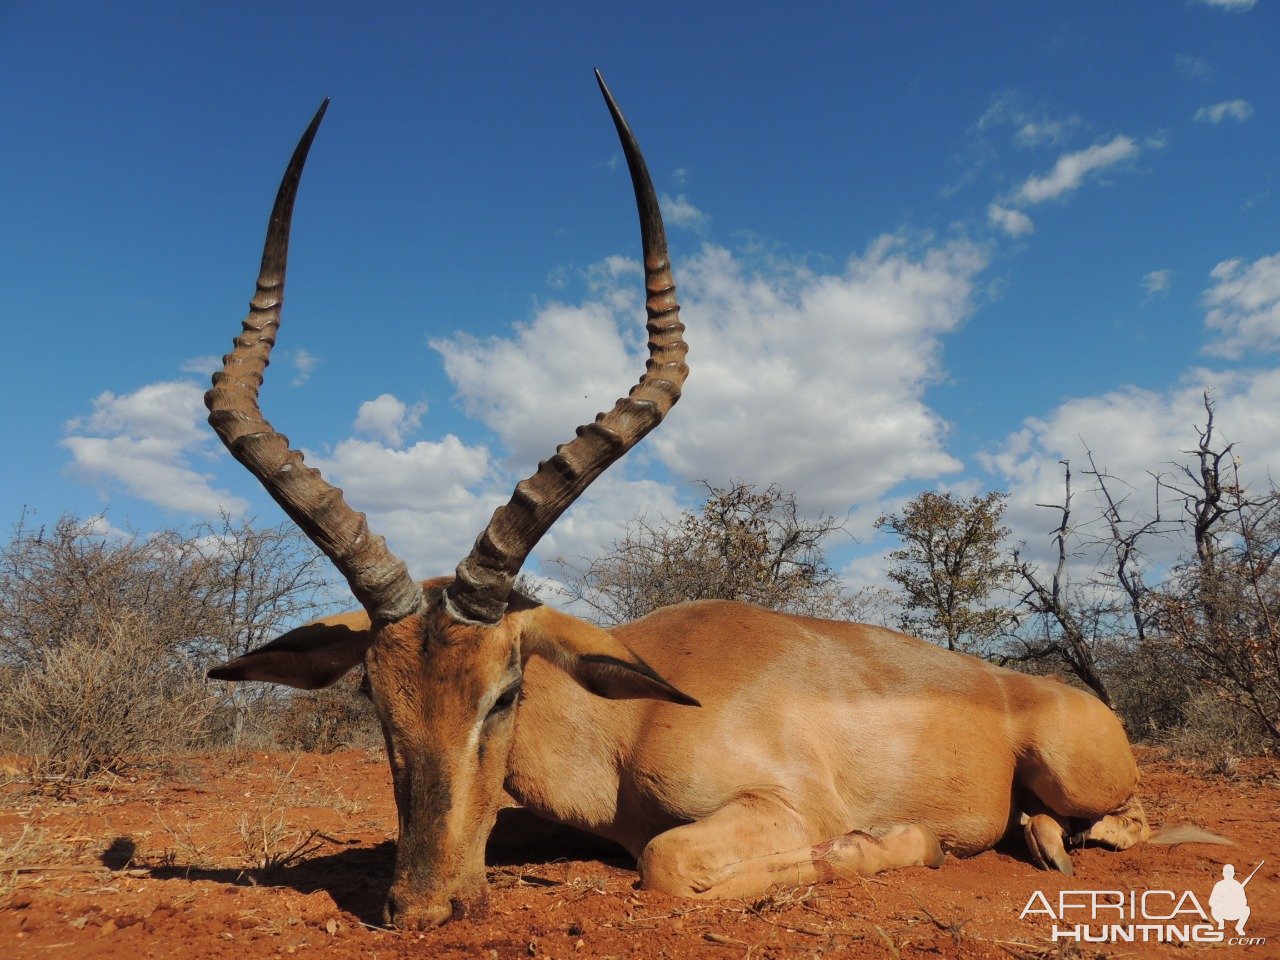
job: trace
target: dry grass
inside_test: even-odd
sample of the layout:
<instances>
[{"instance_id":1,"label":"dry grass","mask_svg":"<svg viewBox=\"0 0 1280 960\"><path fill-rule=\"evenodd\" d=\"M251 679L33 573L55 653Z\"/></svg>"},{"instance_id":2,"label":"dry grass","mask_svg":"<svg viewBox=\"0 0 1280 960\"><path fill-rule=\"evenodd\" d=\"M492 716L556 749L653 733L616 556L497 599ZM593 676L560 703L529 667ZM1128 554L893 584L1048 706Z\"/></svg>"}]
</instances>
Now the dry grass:
<instances>
[{"instance_id":1,"label":"dry grass","mask_svg":"<svg viewBox=\"0 0 1280 960\"><path fill-rule=\"evenodd\" d=\"M37 667L15 675L6 687L0 721L7 738L23 744L27 754L20 772L32 783L61 784L79 783L102 771L118 771L139 757L180 753L201 742L215 702L201 678L189 664L163 659L144 619L126 613L102 625L96 635L80 636L43 650Z\"/></svg>"},{"instance_id":2,"label":"dry grass","mask_svg":"<svg viewBox=\"0 0 1280 960\"><path fill-rule=\"evenodd\" d=\"M162 866L174 866L182 864L188 867L204 867L213 865L212 859L207 856L205 845L195 837L192 824L189 820L179 821L175 827L166 821L156 806L154 815L154 819L171 838L172 844L166 847L160 856Z\"/></svg>"},{"instance_id":3,"label":"dry grass","mask_svg":"<svg viewBox=\"0 0 1280 960\"><path fill-rule=\"evenodd\" d=\"M294 827L287 821L286 810L300 791L301 783L294 777L299 761L295 761L288 771L276 776L275 789L267 799L257 804L253 810L239 816L238 833L241 841L240 856L245 866L254 873L270 874L301 862L324 846L325 839L319 830L306 830Z\"/></svg>"},{"instance_id":4,"label":"dry grass","mask_svg":"<svg viewBox=\"0 0 1280 960\"><path fill-rule=\"evenodd\" d=\"M255 872L269 874L301 862L325 846L318 830L304 831L287 826L283 809L275 813L259 816L246 815L241 818L238 827L242 845L242 856L249 869Z\"/></svg>"}]
</instances>

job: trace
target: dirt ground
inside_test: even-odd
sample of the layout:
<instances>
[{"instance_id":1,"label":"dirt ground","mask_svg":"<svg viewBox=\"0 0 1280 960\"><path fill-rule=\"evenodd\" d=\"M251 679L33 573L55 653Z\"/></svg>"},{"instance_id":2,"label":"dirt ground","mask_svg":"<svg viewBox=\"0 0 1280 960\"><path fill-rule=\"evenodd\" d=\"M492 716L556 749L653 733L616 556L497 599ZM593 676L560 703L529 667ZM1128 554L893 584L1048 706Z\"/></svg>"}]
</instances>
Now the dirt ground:
<instances>
[{"instance_id":1,"label":"dirt ground","mask_svg":"<svg viewBox=\"0 0 1280 960\"><path fill-rule=\"evenodd\" d=\"M279 754L220 755L183 761L176 769L38 792L16 779L0 788L0 957L96 958L478 957L482 958L575 957L765 958L782 957L990 958L1227 956L1280 958L1280 763L1247 761L1229 777L1204 777L1149 750L1142 754L1144 803L1158 828L1190 823L1233 839L1234 845L1143 846L1120 854L1092 848L1075 853L1075 877L1038 872L1013 846L933 869L917 868L813 887L779 890L758 901L693 902L637 890L633 862L558 843L494 857L490 918L457 922L423 935L379 929L392 864L395 815L386 764L380 752L352 751L333 755ZM1246 890L1252 912L1245 933L1263 944L1084 943L1052 939L1062 891L1138 891L1171 890L1184 910L1175 923L1198 922L1185 890L1208 912L1210 890L1231 862L1242 880L1262 860L1266 861ZM1088 894L1074 893L1060 928L1088 922ZM1171 912L1172 898L1151 894L1147 917ZM1094 934L1111 922L1099 915Z\"/></svg>"}]
</instances>

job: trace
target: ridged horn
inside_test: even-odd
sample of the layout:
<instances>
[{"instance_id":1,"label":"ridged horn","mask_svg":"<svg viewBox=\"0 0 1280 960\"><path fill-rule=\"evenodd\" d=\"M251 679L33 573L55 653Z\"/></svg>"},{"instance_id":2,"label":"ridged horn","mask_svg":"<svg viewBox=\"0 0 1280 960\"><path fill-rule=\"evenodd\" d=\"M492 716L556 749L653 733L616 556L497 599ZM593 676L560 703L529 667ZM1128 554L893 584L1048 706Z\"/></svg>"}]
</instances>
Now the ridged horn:
<instances>
[{"instance_id":1,"label":"ridged horn","mask_svg":"<svg viewBox=\"0 0 1280 960\"><path fill-rule=\"evenodd\" d=\"M609 411L598 415L593 423L578 427L575 438L559 447L553 457L540 463L535 474L519 483L510 502L496 510L468 556L457 566L455 579L443 594L446 610L458 621L492 624L502 618L514 580L529 553L554 522L607 467L619 459L660 422L679 398L688 370L684 360L687 353L660 208L641 151L627 123L598 70L595 75L613 119L630 172L640 222L645 275L649 359L639 383Z\"/></svg>"},{"instance_id":2,"label":"ridged horn","mask_svg":"<svg viewBox=\"0 0 1280 960\"><path fill-rule=\"evenodd\" d=\"M329 103L325 99L296 147L280 184L267 231L256 291L242 329L205 397L209 422L233 456L245 466L298 526L329 557L348 582L354 594L375 622L393 622L421 609L422 587L410 577L404 563L389 551L383 537L370 534L364 515L346 504L341 490L323 480L318 470L306 466L301 453L290 448L287 437L275 430L263 417L257 398L279 325L283 300L291 218L299 180L312 142Z\"/></svg>"}]
</instances>

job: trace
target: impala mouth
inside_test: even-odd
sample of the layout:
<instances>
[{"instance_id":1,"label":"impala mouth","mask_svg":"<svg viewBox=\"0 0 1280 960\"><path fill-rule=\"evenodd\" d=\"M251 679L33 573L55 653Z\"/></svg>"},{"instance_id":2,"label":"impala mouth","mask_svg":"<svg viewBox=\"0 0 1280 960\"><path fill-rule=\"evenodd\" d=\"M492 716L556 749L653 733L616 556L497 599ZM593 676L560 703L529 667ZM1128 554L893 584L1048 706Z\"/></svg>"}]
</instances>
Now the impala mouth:
<instances>
[{"instance_id":1,"label":"impala mouth","mask_svg":"<svg viewBox=\"0 0 1280 960\"><path fill-rule=\"evenodd\" d=\"M488 917L490 910L487 884L470 897L452 896L445 899L419 901L394 892L388 895L384 910L384 922L389 926L401 930L431 930L450 922L467 919L482 920Z\"/></svg>"}]
</instances>

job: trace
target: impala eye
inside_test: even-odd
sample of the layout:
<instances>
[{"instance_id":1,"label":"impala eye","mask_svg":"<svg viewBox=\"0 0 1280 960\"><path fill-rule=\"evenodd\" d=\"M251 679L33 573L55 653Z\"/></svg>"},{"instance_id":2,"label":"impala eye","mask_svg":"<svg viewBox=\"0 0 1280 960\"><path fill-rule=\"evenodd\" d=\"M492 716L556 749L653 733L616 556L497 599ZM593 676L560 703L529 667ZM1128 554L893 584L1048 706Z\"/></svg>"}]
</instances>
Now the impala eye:
<instances>
[{"instance_id":1,"label":"impala eye","mask_svg":"<svg viewBox=\"0 0 1280 960\"><path fill-rule=\"evenodd\" d=\"M510 710L514 705L518 697L521 687L521 681L516 681L502 693L493 705L486 719L492 719Z\"/></svg>"}]
</instances>

